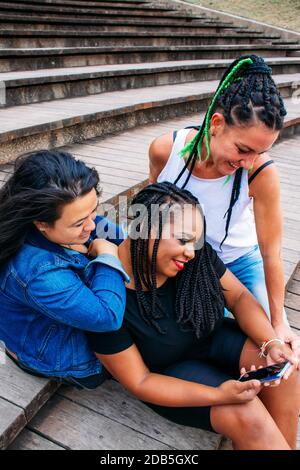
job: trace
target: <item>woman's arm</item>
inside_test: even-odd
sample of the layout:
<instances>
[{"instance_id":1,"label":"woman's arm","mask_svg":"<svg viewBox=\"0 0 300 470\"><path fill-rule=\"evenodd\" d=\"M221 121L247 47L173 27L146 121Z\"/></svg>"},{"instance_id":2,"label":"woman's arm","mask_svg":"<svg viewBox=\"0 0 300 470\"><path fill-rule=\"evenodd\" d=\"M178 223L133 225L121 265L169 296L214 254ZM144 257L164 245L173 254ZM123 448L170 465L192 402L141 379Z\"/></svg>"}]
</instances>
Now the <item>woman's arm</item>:
<instances>
[{"instance_id":1,"label":"woman's arm","mask_svg":"<svg viewBox=\"0 0 300 470\"><path fill-rule=\"evenodd\" d=\"M283 316L285 285L283 263L281 255L283 224L283 220L280 202L280 183L278 173L276 167L272 164L265 168L257 176L250 185L250 193L254 200L254 211L258 241L263 260L265 278L271 317L271 322L277 337L290 344L295 354L300 360L300 343L299 338L284 321Z\"/></svg>"},{"instance_id":2,"label":"woman's arm","mask_svg":"<svg viewBox=\"0 0 300 470\"><path fill-rule=\"evenodd\" d=\"M154 141L150 144L149 151L149 184L155 183L157 180L157 178L163 169L167 162L171 152L173 144L173 133L169 133L158 137L154 139Z\"/></svg>"},{"instance_id":3,"label":"woman's arm","mask_svg":"<svg viewBox=\"0 0 300 470\"><path fill-rule=\"evenodd\" d=\"M258 347L258 352L262 344L278 337L277 333L269 321L263 309L256 299L236 277L227 269L220 281L224 291L224 295L228 309L233 313L241 329ZM273 342L267 347L267 352L276 347L276 354L272 357L283 358L289 361L297 366L299 360L294 351L286 344L281 345ZM273 360L272 363L277 362Z\"/></svg>"},{"instance_id":4,"label":"woman's arm","mask_svg":"<svg viewBox=\"0 0 300 470\"><path fill-rule=\"evenodd\" d=\"M257 176L250 185L250 191L254 201L254 212L256 229L260 251L262 256L271 317L272 325L275 327L283 323L284 291L285 287L283 263L281 256L283 221L280 200L280 183L278 173L274 163L265 168Z\"/></svg>"},{"instance_id":5,"label":"woman's arm","mask_svg":"<svg viewBox=\"0 0 300 470\"><path fill-rule=\"evenodd\" d=\"M231 273L227 268L225 273L220 280L222 286L227 308L233 313L242 331L256 343L259 347L266 341L276 337L276 334L263 309L256 299L240 281Z\"/></svg>"},{"instance_id":6,"label":"woman's arm","mask_svg":"<svg viewBox=\"0 0 300 470\"><path fill-rule=\"evenodd\" d=\"M140 400L162 406L175 407L185 407L214 406L224 404L244 403L253 399L260 390L260 385L259 381L240 382L232 380L225 382L220 386L216 388L172 377L150 372L146 366L136 346L132 345L121 352L114 354L102 354L96 353L97 357L107 370L130 392Z\"/></svg>"},{"instance_id":7,"label":"woman's arm","mask_svg":"<svg viewBox=\"0 0 300 470\"><path fill-rule=\"evenodd\" d=\"M116 269L95 259L89 269L94 269L89 288L74 271L55 265L40 267L37 275L31 279L26 288L25 294L30 306L58 322L83 330L99 332L118 330L122 323L125 309L126 295L124 280L124 275Z\"/></svg>"}]
</instances>

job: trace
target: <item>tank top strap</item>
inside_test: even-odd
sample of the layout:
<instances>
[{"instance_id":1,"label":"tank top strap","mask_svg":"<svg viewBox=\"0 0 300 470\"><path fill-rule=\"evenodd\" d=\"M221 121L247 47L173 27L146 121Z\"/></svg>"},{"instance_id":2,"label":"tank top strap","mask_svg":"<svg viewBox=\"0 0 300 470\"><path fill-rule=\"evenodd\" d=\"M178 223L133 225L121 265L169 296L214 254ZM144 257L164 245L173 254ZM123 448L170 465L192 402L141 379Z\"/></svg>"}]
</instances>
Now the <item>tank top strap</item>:
<instances>
[{"instance_id":1,"label":"tank top strap","mask_svg":"<svg viewBox=\"0 0 300 470\"><path fill-rule=\"evenodd\" d=\"M186 138L191 129L181 129L177 131L176 137L173 143L170 154L165 166L159 175L158 174L157 182L167 181L174 182L183 167L184 163L183 159L180 156L180 151L184 148Z\"/></svg>"},{"instance_id":2,"label":"tank top strap","mask_svg":"<svg viewBox=\"0 0 300 470\"><path fill-rule=\"evenodd\" d=\"M173 143L173 144L170 156L171 155L174 155L172 154L178 155L185 145L186 138L189 133L192 130L190 129L179 129L181 130L177 131L176 137Z\"/></svg>"}]
</instances>

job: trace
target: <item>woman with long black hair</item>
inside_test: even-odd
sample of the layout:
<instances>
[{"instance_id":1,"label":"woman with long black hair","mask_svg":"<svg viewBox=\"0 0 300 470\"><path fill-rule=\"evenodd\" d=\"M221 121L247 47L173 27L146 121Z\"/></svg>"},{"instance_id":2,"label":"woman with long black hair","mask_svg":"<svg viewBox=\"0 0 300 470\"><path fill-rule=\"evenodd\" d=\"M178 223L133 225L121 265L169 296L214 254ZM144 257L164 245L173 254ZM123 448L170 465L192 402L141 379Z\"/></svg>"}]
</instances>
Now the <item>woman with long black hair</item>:
<instances>
[{"instance_id":1,"label":"woman with long black hair","mask_svg":"<svg viewBox=\"0 0 300 470\"><path fill-rule=\"evenodd\" d=\"M295 449L300 400L299 374L296 370L297 361L290 347L278 338L260 305L251 294L226 267L205 239L204 221L198 201L191 193L167 182L148 186L136 195L132 203L134 211L129 237L119 245L119 258L132 279L127 286L126 310L123 325L118 331L110 333L88 333L89 344L109 373L135 396L149 405L153 410L174 422L220 433L232 439L235 449ZM238 382L241 367L243 373L253 365L258 366L289 360L293 365L279 386L272 388L262 387L258 381ZM224 304L231 309L237 321L224 317Z\"/></svg>"},{"instance_id":2,"label":"woman with long black hair","mask_svg":"<svg viewBox=\"0 0 300 470\"><path fill-rule=\"evenodd\" d=\"M6 345L7 353L23 370L34 375L53 378L83 388L94 388L102 383L105 377L101 366L88 346L84 331L109 331L118 329L122 323L125 306L125 291L124 280L129 280L119 261L116 244L98 238L97 225L115 235L115 242L122 237L117 227L97 215L98 198L100 194L99 177L95 169L88 168L83 162L62 151L48 151L44 150L17 158L14 172L0 192L0 338Z\"/></svg>"}]
</instances>

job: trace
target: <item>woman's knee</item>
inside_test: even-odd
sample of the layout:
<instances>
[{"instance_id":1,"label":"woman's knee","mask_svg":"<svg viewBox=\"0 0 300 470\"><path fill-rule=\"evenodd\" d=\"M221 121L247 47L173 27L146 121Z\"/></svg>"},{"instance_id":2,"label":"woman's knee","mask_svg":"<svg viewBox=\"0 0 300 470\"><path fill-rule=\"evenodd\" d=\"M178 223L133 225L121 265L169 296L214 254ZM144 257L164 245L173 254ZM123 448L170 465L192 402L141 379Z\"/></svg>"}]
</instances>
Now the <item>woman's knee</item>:
<instances>
[{"instance_id":1,"label":"woman's knee","mask_svg":"<svg viewBox=\"0 0 300 470\"><path fill-rule=\"evenodd\" d=\"M249 432L252 434L261 434L266 426L266 417L268 413L261 401L257 397L248 403L232 405L224 405L216 406L211 408L211 423L213 428L217 433L225 435L229 437L233 437L241 432Z\"/></svg>"}]
</instances>

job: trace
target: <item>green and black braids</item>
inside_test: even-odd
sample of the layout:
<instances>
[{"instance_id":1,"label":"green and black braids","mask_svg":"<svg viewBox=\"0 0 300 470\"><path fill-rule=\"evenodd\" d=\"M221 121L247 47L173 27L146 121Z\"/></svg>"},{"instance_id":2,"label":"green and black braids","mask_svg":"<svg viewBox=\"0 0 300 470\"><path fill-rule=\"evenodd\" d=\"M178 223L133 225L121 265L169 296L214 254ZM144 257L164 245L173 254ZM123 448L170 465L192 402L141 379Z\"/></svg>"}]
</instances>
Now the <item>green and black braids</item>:
<instances>
[{"instance_id":1,"label":"green and black braids","mask_svg":"<svg viewBox=\"0 0 300 470\"><path fill-rule=\"evenodd\" d=\"M131 203L143 208L135 218L139 222L134 226L140 237L130 237L131 260L137 298L142 318L149 324L154 326L159 333L164 334L167 333L161 329L158 320L164 316L157 294L156 271L157 254L164 224L168 218L169 211L176 204L191 204L201 212L198 200L189 191L181 189L169 182L151 184L138 193ZM198 338L206 336L211 333L223 318L224 312L224 299L221 285L210 258L207 245L205 242L203 247L195 251L195 258L187 263L183 271L176 276L176 289L175 308L176 320L185 331L194 331ZM149 243L153 220L159 220L155 227L157 233L154 244L151 265L148 261ZM157 217L153 217L153 207L157 208ZM205 237L205 219L203 236ZM143 290L144 286L148 291Z\"/></svg>"},{"instance_id":2,"label":"green and black braids","mask_svg":"<svg viewBox=\"0 0 300 470\"><path fill-rule=\"evenodd\" d=\"M252 54L242 56L232 62L222 77L206 113L203 123L195 136L182 150L181 156L188 156L184 166L174 183L177 185L187 168L189 171L182 188L186 187L198 158L201 158L201 146L204 139L206 150L206 161L210 156L210 137L209 133L212 114L217 111L222 113L227 125L251 125L257 120L263 123L270 129L279 130L283 128L283 122L286 111L280 94L271 76L272 71L261 57ZM243 168L236 170L229 207L224 217L227 215L225 236L220 245L221 247L227 236L233 207L238 199L239 195Z\"/></svg>"}]
</instances>

